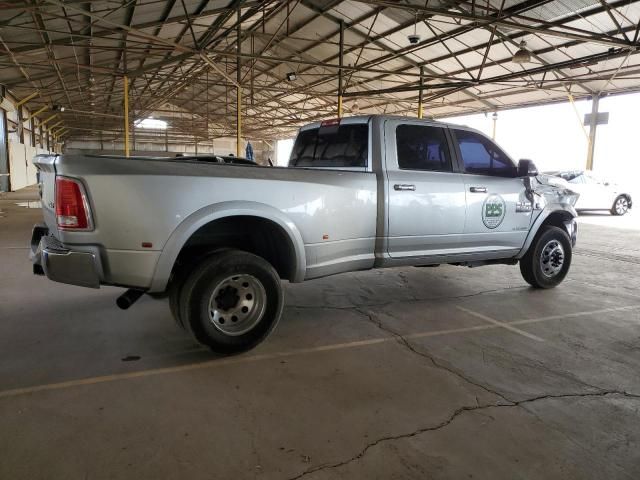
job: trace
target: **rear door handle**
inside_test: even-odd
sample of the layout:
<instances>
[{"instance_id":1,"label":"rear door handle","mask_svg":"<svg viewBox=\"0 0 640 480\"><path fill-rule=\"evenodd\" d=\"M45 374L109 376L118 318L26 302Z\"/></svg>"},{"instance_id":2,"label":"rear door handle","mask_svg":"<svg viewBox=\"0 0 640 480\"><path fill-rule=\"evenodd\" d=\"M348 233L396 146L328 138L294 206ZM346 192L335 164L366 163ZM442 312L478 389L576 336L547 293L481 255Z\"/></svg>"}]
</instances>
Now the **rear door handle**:
<instances>
[{"instance_id":1,"label":"rear door handle","mask_svg":"<svg viewBox=\"0 0 640 480\"><path fill-rule=\"evenodd\" d=\"M475 193L485 193L487 192L487 188L485 187L470 187L470 192Z\"/></svg>"},{"instance_id":2,"label":"rear door handle","mask_svg":"<svg viewBox=\"0 0 640 480\"><path fill-rule=\"evenodd\" d=\"M399 191L414 191L416 190L416 186L412 184L395 184L394 186L394 190Z\"/></svg>"}]
</instances>

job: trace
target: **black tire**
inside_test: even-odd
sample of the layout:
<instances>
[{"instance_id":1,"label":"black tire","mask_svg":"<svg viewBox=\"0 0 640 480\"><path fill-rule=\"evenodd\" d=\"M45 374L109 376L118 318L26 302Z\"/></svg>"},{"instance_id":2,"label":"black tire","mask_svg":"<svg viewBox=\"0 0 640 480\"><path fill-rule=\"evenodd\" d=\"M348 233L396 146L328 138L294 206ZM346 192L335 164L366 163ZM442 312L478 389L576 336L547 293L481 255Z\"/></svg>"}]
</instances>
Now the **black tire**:
<instances>
[{"instance_id":1,"label":"black tire","mask_svg":"<svg viewBox=\"0 0 640 480\"><path fill-rule=\"evenodd\" d=\"M169 304L170 310L173 317L177 325L182 329L186 329L186 326L184 325L180 316L180 295L184 281L184 279L174 275L170 282L168 290Z\"/></svg>"},{"instance_id":2,"label":"black tire","mask_svg":"<svg viewBox=\"0 0 640 480\"><path fill-rule=\"evenodd\" d=\"M221 354L231 354L249 350L263 341L276 326L281 316L284 302L280 280L276 271L266 260L253 254L238 250L225 250L207 258L191 272L180 290L179 301L179 317L198 342Z\"/></svg>"},{"instance_id":3,"label":"black tire","mask_svg":"<svg viewBox=\"0 0 640 480\"><path fill-rule=\"evenodd\" d=\"M182 320L181 316L180 301L182 289L192 271L196 269L198 265L205 261L207 257L231 249L225 248L220 248L191 258L184 263L178 265L172 273L166 293L169 299L170 310L177 325L184 330L189 330L189 327Z\"/></svg>"},{"instance_id":4,"label":"black tire","mask_svg":"<svg viewBox=\"0 0 640 480\"><path fill-rule=\"evenodd\" d=\"M525 281L535 288L542 288L546 289L555 287L563 281L569 270L572 258L572 247L570 238L564 229L549 225L541 228L525 255L520 259L520 270Z\"/></svg>"},{"instance_id":5,"label":"black tire","mask_svg":"<svg viewBox=\"0 0 640 480\"><path fill-rule=\"evenodd\" d=\"M620 216L624 215L628 212L629 208L628 204L629 202L628 198L624 195L620 195L615 199L610 211L612 215L616 216Z\"/></svg>"},{"instance_id":6,"label":"black tire","mask_svg":"<svg viewBox=\"0 0 640 480\"><path fill-rule=\"evenodd\" d=\"M182 265L173 272L170 281L168 289L169 304L172 315L177 325L184 330L189 330L188 326L182 321L181 314L180 300L183 287L187 280L190 273L199 265L194 261ZM205 258L201 259L204 261Z\"/></svg>"}]
</instances>

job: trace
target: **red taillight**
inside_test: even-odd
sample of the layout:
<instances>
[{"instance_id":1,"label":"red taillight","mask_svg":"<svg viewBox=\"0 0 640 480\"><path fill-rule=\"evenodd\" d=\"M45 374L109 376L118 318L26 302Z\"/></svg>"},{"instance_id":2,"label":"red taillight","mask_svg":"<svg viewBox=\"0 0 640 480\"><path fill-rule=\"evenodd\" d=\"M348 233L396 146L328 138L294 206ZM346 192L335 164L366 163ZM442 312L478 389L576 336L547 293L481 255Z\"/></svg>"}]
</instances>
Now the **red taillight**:
<instances>
[{"instance_id":1,"label":"red taillight","mask_svg":"<svg viewBox=\"0 0 640 480\"><path fill-rule=\"evenodd\" d=\"M60 229L89 229L89 212L87 212L87 207L81 184L78 181L62 177L56 177L56 198L55 205L57 224Z\"/></svg>"},{"instance_id":2,"label":"red taillight","mask_svg":"<svg viewBox=\"0 0 640 480\"><path fill-rule=\"evenodd\" d=\"M336 126L340 124L341 119L339 118L334 118L336 119L331 119L322 121L321 123L321 127L325 127Z\"/></svg>"}]
</instances>

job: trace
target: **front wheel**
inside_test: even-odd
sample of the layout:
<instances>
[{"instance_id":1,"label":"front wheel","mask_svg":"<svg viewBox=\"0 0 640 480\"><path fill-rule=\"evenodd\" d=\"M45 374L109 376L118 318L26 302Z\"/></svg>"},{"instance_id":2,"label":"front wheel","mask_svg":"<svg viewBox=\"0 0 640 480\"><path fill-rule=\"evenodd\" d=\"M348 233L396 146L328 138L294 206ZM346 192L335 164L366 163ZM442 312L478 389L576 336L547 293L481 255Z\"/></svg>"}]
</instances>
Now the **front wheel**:
<instances>
[{"instance_id":1,"label":"front wheel","mask_svg":"<svg viewBox=\"0 0 640 480\"><path fill-rule=\"evenodd\" d=\"M520 261L520 268L523 278L532 286L536 288L553 288L562 282L569 270L572 258L572 250L571 241L566 231L554 226L546 226L541 229L527 252Z\"/></svg>"},{"instance_id":2,"label":"front wheel","mask_svg":"<svg viewBox=\"0 0 640 480\"><path fill-rule=\"evenodd\" d=\"M623 195L617 197L611 209L611 214L615 216L620 216L624 215L628 212L629 208L629 202L627 197Z\"/></svg>"},{"instance_id":3,"label":"front wheel","mask_svg":"<svg viewBox=\"0 0 640 480\"><path fill-rule=\"evenodd\" d=\"M282 313L283 305L283 296L279 276L273 267L262 258L247 252L236 250L226 250L208 258L188 276L180 292L180 319L192 333L197 341L218 353L229 354L245 351L254 347L263 340L275 327Z\"/></svg>"}]
</instances>

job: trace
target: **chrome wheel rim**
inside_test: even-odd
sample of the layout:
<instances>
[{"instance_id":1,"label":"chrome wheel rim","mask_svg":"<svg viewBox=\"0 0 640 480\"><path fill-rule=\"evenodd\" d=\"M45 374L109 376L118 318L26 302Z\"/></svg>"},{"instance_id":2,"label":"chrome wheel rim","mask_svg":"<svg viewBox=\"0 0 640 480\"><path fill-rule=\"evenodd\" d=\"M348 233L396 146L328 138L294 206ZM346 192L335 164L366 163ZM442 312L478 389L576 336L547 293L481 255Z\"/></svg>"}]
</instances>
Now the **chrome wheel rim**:
<instances>
[{"instance_id":1,"label":"chrome wheel rim","mask_svg":"<svg viewBox=\"0 0 640 480\"><path fill-rule=\"evenodd\" d=\"M210 323L218 330L226 335L235 336L244 334L251 330L261 319L265 311L267 294L263 285L256 277L246 274L229 276L214 287L208 306Z\"/></svg>"},{"instance_id":2,"label":"chrome wheel rim","mask_svg":"<svg viewBox=\"0 0 640 480\"><path fill-rule=\"evenodd\" d=\"M562 244L557 240L548 241L542 250L540 258L540 265L542 273L547 277L552 278L561 272L565 259L565 253Z\"/></svg>"},{"instance_id":3,"label":"chrome wheel rim","mask_svg":"<svg viewBox=\"0 0 640 480\"><path fill-rule=\"evenodd\" d=\"M617 214L622 215L628 210L628 202L626 198L625 197L621 197L616 201L615 205L615 209Z\"/></svg>"}]
</instances>

